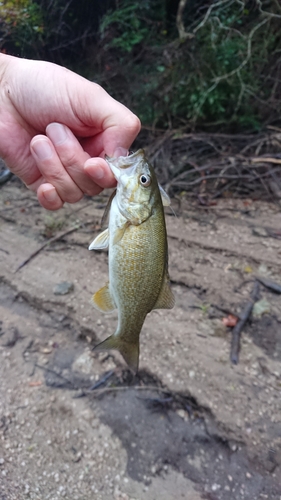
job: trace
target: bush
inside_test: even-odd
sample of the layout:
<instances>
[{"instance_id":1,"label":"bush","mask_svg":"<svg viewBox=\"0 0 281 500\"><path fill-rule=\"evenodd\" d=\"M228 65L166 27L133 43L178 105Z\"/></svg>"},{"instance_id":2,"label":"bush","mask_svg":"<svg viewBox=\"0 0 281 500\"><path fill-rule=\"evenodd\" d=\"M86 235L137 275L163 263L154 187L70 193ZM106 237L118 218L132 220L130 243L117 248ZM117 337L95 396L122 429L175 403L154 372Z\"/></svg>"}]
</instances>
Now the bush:
<instances>
[{"instance_id":1,"label":"bush","mask_svg":"<svg viewBox=\"0 0 281 500\"><path fill-rule=\"evenodd\" d=\"M204 2L193 3L184 13L181 20L185 30L184 36L179 37L176 28L176 19L170 22L169 2L161 2L161 9L158 0L148 0L142 4L124 0L120 0L118 9L106 13L101 23L99 67L99 80L115 97L134 109L144 123L160 127L176 127L184 125L192 127L204 126L215 127L219 126L233 130L239 128L258 130L263 122L276 120L280 113L280 83L273 73L281 70L278 55L280 49L279 8L275 1L268 1L268 12L263 12L259 2L247 8L242 2L234 0L219 2L211 2L208 7ZM275 90L272 94L272 81L275 81ZM93 65L96 73L98 65Z\"/></svg>"},{"instance_id":2,"label":"bush","mask_svg":"<svg viewBox=\"0 0 281 500\"><path fill-rule=\"evenodd\" d=\"M2 50L19 55L32 54L37 56L37 45L40 45L44 31L42 12L39 5L30 0L24 0L10 1L5 0L0 3L0 42Z\"/></svg>"}]
</instances>

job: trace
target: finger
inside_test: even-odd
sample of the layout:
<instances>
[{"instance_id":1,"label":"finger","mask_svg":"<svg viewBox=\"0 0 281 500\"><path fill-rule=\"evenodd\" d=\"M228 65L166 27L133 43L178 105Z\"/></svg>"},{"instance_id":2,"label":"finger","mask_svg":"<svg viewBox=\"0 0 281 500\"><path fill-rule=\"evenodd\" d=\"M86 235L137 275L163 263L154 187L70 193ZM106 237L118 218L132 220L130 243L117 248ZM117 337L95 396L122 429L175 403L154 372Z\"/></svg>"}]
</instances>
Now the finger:
<instances>
[{"instance_id":1,"label":"finger","mask_svg":"<svg viewBox=\"0 0 281 500\"><path fill-rule=\"evenodd\" d=\"M33 138L30 145L31 151L34 158L45 182L53 185L62 201L65 202L74 203L78 201L83 197L83 193L73 180L64 167L50 139L45 136L38 135Z\"/></svg>"},{"instance_id":2,"label":"finger","mask_svg":"<svg viewBox=\"0 0 281 500\"><path fill-rule=\"evenodd\" d=\"M100 191L102 187L103 188L110 188L116 186L116 181L107 163L104 159L100 158L90 158L85 162L84 169L85 173L89 176L96 185L100 186Z\"/></svg>"},{"instance_id":3,"label":"finger","mask_svg":"<svg viewBox=\"0 0 281 500\"><path fill-rule=\"evenodd\" d=\"M122 104L114 99L100 86L92 83L88 93L80 92L80 99L77 94L74 102L79 103L79 109L76 105L76 113L84 124L88 125L89 129L96 123L96 133L92 132L93 140L88 141L86 149L92 157L99 156L103 150L109 156L113 156L115 150L119 147L128 149L140 131L141 123L138 117ZM78 86L75 91L78 93ZM92 150L87 150L89 146ZM87 132L86 136L90 136Z\"/></svg>"},{"instance_id":4,"label":"finger","mask_svg":"<svg viewBox=\"0 0 281 500\"><path fill-rule=\"evenodd\" d=\"M39 203L46 209L49 210L56 210L60 209L63 205L63 202L56 190L52 184L44 183L39 186L39 187L37 191L37 195Z\"/></svg>"},{"instance_id":5,"label":"finger","mask_svg":"<svg viewBox=\"0 0 281 500\"><path fill-rule=\"evenodd\" d=\"M139 120L135 121L130 119L126 121L126 115L123 122L117 122L116 118L116 124L111 125L103 131L91 137L81 139L81 143L85 151L92 157L104 156L105 154L111 157L116 156L126 156L126 153L137 135L139 131L140 124ZM120 149L120 153L115 153Z\"/></svg>"},{"instance_id":6,"label":"finger","mask_svg":"<svg viewBox=\"0 0 281 500\"><path fill-rule=\"evenodd\" d=\"M52 142L54 146L62 164L72 179L82 192L88 195L94 195L101 191L100 187L94 182L90 176L85 175L84 166L85 161L89 159L89 154L85 152L77 139L70 129L64 125L59 123L52 123L47 126L46 133L49 138Z\"/></svg>"}]
</instances>

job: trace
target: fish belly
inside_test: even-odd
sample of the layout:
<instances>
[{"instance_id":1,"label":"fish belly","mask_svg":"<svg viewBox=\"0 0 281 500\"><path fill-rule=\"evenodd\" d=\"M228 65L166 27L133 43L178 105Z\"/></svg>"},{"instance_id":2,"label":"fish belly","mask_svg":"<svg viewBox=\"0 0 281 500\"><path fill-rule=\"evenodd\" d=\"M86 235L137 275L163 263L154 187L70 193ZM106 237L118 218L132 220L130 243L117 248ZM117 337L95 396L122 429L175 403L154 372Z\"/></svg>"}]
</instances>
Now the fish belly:
<instances>
[{"instance_id":1,"label":"fish belly","mask_svg":"<svg viewBox=\"0 0 281 500\"><path fill-rule=\"evenodd\" d=\"M153 214L149 219L138 226L131 225L126 229L122 238L118 243L109 245L109 273L110 289L118 310L119 319L116 334L122 335L131 339L139 335L143 323L146 316L153 308L157 300L163 281L165 270L167 249L165 227L161 227L161 221L157 220L157 214Z\"/></svg>"}]
</instances>

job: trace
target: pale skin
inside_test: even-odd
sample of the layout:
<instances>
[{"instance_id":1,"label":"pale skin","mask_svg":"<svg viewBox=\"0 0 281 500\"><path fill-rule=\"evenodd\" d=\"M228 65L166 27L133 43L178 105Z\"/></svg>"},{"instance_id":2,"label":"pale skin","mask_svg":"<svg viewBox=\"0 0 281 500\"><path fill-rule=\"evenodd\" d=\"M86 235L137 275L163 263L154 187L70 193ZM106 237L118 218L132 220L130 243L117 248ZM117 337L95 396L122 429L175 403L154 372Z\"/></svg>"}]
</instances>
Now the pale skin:
<instances>
[{"instance_id":1,"label":"pale skin","mask_svg":"<svg viewBox=\"0 0 281 500\"><path fill-rule=\"evenodd\" d=\"M115 186L115 180L103 156L124 156L140 130L140 121L131 111L108 95L103 88L62 67L43 61L34 61L13 57L0 53L0 157L4 159L11 171L21 178L28 188L36 192L41 205L48 210L56 210L62 207L65 202L74 203L80 200L84 194L93 195L100 193L103 188Z\"/></svg>"}]
</instances>

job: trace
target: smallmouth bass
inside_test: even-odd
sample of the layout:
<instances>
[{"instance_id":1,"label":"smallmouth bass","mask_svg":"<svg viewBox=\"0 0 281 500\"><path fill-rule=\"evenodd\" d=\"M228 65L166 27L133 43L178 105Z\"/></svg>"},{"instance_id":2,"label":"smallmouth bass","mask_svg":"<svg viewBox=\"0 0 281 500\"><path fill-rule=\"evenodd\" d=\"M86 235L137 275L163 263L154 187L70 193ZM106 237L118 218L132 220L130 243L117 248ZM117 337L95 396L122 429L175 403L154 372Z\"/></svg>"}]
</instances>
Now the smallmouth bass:
<instances>
[{"instance_id":1,"label":"smallmouth bass","mask_svg":"<svg viewBox=\"0 0 281 500\"><path fill-rule=\"evenodd\" d=\"M109 203L110 211L108 228L96 237L89 247L89 250L109 248L109 282L93 295L93 304L99 311L108 312L118 309L118 325L115 333L96 346L97 349L116 349L120 352L132 371L136 372L138 368L139 356L139 337L146 315L154 309L169 309L173 308L175 300L169 284L167 235L166 230L163 205L169 205L170 201L168 196L158 184L153 168L148 164L143 151L140 150L126 157L110 158L106 159L117 181L116 195L111 197Z\"/></svg>"}]
</instances>

